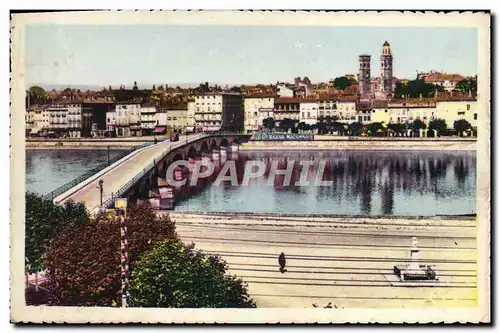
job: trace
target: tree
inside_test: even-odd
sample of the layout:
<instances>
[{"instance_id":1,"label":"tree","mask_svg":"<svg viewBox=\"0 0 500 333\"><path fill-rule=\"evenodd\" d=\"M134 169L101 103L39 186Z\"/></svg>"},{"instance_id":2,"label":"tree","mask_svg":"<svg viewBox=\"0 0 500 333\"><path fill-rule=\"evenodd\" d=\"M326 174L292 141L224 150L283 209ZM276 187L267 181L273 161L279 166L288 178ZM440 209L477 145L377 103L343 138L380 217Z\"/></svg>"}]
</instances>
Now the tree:
<instances>
[{"instance_id":1,"label":"tree","mask_svg":"<svg viewBox=\"0 0 500 333\"><path fill-rule=\"evenodd\" d=\"M237 86L232 86L234 87L230 88L231 93L232 92L239 93L241 94L242 92L241 88Z\"/></svg>"},{"instance_id":2,"label":"tree","mask_svg":"<svg viewBox=\"0 0 500 333\"><path fill-rule=\"evenodd\" d=\"M459 120L454 121L454 128L461 137L463 136L463 132L467 131L471 129L471 125L467 120L463 119L459 119Z\"/></svg>"},{"instance_id":3,"label":"tree","mask_svg":"<svg viewBox=\"0 0 500 333\"><path fill-rule=\"evenodd\" d=\"M152 91L156 91L156 87L155 84L153 84Z\"/></svg>"},{"instance_id":4,"label":"tree","mask_svg":"<svg viewBox=\"0 0 500 333\"><path fill-rule=\"evenodd\" d=\"M425 130L426 129L426 125L423 121L419 119L415 119L415 121L411 124L411 128L416 131L419 131L421 129Z\"/></svg>"},{"instance_id":5,"label":"tree","mask_svg":"<svg viewBox=\"0 0 500 333\"><path fill-rule=\"evenodd\" d=\"M363 125L359 122L353 122L348 125L348 127L349 135L353 136L360 135L361 131L363 127Z\"/></svg>"},{"instance_id":6,"label":"tree","mask_svg":"<svg viewBox=\"0 0 500 333\"><path fill-rule=\"evenodd\" d=\"M65 229L57 234L53 241L47 254L46 264L48 273L49 305L70 306L117 306L120 302L121 290L120 221L110 214L102 213L97 217L77 226ZM130 271L134 270L135 261L139 256L152 249L156 243L165 239L177 237L174 224L167 215L158 216L147 202L137 206L130 207L126 221L128 232L128 246L130 262Z\"/></svg>"},{"instance_id":7,"label":"tree","mask_svg":"<svg viewBox=\"0 0 500 333\"><path fill-rule=\"evenodd\" d=\"M467 93L471 92L472 94L476 94L477 90L477 79L470 77L462 80L458 82L455 88L455 90L459 91L463 93Z\"/></svg>"},{"instance_id":8,"label":"tree","mask_svg":"<svg viewBox=\"0 0 500 333\"><path fill-rule=\"evenodd\" d=\"M319 120L315 125L316 129L318 130L318 134L323 134L327 133L328 127L328 126L326 122L322 120Z\"/></svg>"},{"instance_id":9,"label":"tree","mask_svg":"<svg viewBox=\"0 0 500 333\"><path fill-rule=\"evenodd\" d=\"M263 127L267 129L272 130L275 128L275 122L274 118L270 117L263 119Z\"/></svg>"},{"instance_id":10,"label":"tree","mask_svg":"<svg viewBox=\"0 0 500 333\"><path fill-rule=\"evenodd\" d=\"M64 206L54 204L52 200L43 198L42 196L28 192L26 195L26 211L25 234L25 264L29 273L34 273L42 271L45 268L44 261L46 253L55 235L64 228L83 224L89 219L89 215L84 205L80 203L67 202Z\"/></svg>"},{"instance_id":11,"label":"tree","mask_svg":"<svg viewBox=\"0 0 500 333\"><path fill-rule=\"evenodd\" d=\"M415 80L410 80L407 84L403 84L399 82L396 83L395 92L395 98L407 98L405 97L414 98L418 98L421 96L425 98L433 97L436 91L444 91L444 88L438 85L426 82L422 79L417 79Z\"/></svg>"},{"instance_id":12,"label":"tree","mask_svg":"<svg viewBox=\"0 0 500 333\"><path fill-rule=\"evenodd\" d=\"M186 246L179 239L170 238L157 245L149 252L140 257L136 264L131 281L130 293L132 306L139 307L199 308L238 308L255 307L255 304L248 294L247 286L238 277L226 275L228 267L226 262L215 256L209 256L194 248L194 244Z\"/></svg>"},{"instance_id":13,"label":"tree","mask_svg":"<svg viewBox=\"0 0 500 333\"><path fill-rule=\"evenodd\" d=\"M297 130L298 128L299 132L301 132L305 130L305 127L306 123L304 122L299 122L297 125Z\"/></svg>"},{"instance_id":14,"label":"tree","mask_svg":"<svg viewBox=\"0 0 500 333\"><path fill-rule=\"evenodd\" d=\"M345 125L343 123L336 121L334 121L331 126L332 131L339 132L340 135L344 135L345 133Z\"/></svg>"},{"instance_id":15,"label":"tree","mask_svg":"<svg viewBox=\"0 0 500 333\"><path fill-rule=\"evenodd\" d=\"M396 134L403 135L406 133L407 128L407 124L397 123L389 123L387 127L388 127L388 129L396 133Z\"/></svg>"},{"instance_id":16,"label":"tree","mask_svg":"<svg viewBox=\"0 0 500 333\"><path fill-rule=\"evenodd\" d=\"M35 99L37 101L41 100L46 98L47 95L45 90L42 87L38 86L33 86L31 87L30 87L28 91L29 91L31 98Z\"/></svg>"},{"instance_id":17,"label":"tree","mask_svg":"<svg viewBox=\"0 0 500 333\"><path fill-rule=\"evenodd\" d=\"M379 131L384 131L385 129L382 123L378 122L374 122L372 123L367 125L366 127L369 132L373 135Z\"/></svg>"},{"instance_id":18,"label":"tree","mask_svg":"<svg viewBox=\"0 0 500 333\"><path fill-rule=\"evenodd\" d=\"M355 81L344 76L339 77L335 78L333 84L336 89L343 90L347 87L355 83Z\"/></svg>"},{"instance_id":19,"label":"tree","mask_svg":"<svg viewBox=\"0 0 500 333\"><path fill-rule=\"evenodd\" d=\"M133 90L138 90L137 82L135 81L134 80Z\"/></svg>"},{"instance_id":20,"label":"tree","mask_svg":"<svg viewBox=\"0 0 500 333\"><path fill-rule=\"evenodd\" d=\"M279 122L279 127L282 131L287 132L291 129L295 127L295 121L289 118L285 118Z\"/></svg>"},{"instance_id":21,"label":"tree","mask_svg":"<svg viewBox=\"0 0 500 333\"><path fill-rule=\"evenodd\" d=\"M436 130L439 137L443 132L445 132L447 128L447 125L444 119L434 119L436 120L431 120L429 123L429 129L432 130Z\"/></svg>"}]
</instances>

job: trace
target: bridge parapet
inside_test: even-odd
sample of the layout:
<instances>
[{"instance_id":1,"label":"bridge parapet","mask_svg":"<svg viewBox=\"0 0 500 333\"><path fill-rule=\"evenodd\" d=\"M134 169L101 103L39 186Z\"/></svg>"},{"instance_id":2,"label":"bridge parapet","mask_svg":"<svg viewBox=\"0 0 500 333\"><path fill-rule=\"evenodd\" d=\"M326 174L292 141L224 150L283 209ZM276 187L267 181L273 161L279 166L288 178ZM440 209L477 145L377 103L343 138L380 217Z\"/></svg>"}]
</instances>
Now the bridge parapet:
<instances>
[{"instance_id":1,"label":"bridge parapet","mask_svg":"<svg viewBox=\"0 0 500 333\"><path fill-rule=\"evenodd\" d=\"M142 178L147 176L149 173L153 172L155 168L161 161L166 159L168 155L184 148L189 149L189 147L201 140L215 138L219 138L221 145L225 139L226 145L237 144L250 138L250 135L238 133L205 133L201 134L197 134L192 136L187 136L185 140L180 140L179 142L173 143L160 155L156 157L140 171L132 177L129 181L124 184L116 191L110 193L112 194L104 199L101 207L99 204L93 207L92 211L97 211L101 209L105 209L113 206L115 199L123 196L135 186ZM204 142L210 151L215 148L205 141L200 145L201 147ZM180 156L187 157L188 153L185 153ZM202 149L197 150L201 153Z\"/></svg>"}]
</instances>

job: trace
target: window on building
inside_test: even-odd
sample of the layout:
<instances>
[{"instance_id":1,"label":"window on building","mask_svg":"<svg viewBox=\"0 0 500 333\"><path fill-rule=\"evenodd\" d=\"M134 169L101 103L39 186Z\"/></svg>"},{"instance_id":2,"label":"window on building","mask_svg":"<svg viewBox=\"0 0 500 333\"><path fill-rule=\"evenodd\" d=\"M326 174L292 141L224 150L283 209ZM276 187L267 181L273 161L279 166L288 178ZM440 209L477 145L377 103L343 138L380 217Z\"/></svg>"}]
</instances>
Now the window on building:
<instances>
[{"instance_id":1,"label":"window on building","mask_svg":"<svg viewBox=\"0 0 500 333\"><path fill-rule=\"evenodd\" d=\"M470 104L467 104L467 111L470 111Z\"/></svg>"},{"instance_id":2,"label":"window on building","mask_svg":"<svg viewBox=\"0 0 500 333\"><path fill-rule=\"evenodd\" d=\"M311 116L310 117L310 112L308 110L307 115L307 117L310 118Z\"/></svg>"},{"instance_id":3,"label":"window on building","mask_svg":"<svg viewBox=\"0 0 500 333\"><path fill-rule=\"evenodd\" d=\"M462 112L457 112L459 116L460 115L465 115L465 111L460 111Z\"/></svg>"},{"instance_id":4,"label":"window on building","mask_svg":"<svg viewBox=\"0 0 500 333\"><path fill-rule=\"evenodd\" d=\"M305 112L302 112L302 118L305 118Z\"/></svg>"},{"instance_id":5,"label":"window on building","mask_svg":"<svg viewBox=\"0 0 500 333\"><path fill-rule=\"evenodd\" d=\"M477 120L477 113L474 113L474 120Z\"/></svg>"}]
</instances>

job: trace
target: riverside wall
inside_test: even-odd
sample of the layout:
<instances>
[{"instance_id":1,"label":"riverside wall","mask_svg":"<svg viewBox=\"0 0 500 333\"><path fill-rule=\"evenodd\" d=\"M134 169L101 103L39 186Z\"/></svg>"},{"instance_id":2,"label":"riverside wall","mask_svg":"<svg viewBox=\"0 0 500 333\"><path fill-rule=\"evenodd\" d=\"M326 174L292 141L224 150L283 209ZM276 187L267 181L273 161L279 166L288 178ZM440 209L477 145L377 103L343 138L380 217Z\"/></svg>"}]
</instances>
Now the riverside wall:
<instances>
[{"instance_id":1,"label":"riverside wall","mask_svg":"<svg viewBox=\"0 0 500 333\"><path fill-rule=\"evenodd\" d=\"M325 138L317 137L312 141L250 141L240 146L240 151L271 150L445 150L476 151L476 140L468 138L427 138L423 139L413 138L361 138L333 137Z\"/></svg>"}]
</instances>

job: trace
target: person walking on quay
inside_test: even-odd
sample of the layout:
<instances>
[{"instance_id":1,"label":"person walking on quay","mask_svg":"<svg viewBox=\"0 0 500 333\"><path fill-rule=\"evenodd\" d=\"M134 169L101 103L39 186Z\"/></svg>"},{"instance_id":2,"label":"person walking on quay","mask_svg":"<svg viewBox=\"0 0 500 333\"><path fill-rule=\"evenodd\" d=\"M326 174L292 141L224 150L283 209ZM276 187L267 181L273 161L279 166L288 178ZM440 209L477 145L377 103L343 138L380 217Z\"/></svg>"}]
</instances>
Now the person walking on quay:
<instances>
[{"instance_id":1,"label":"person walking on quay","mask_svg":"<svg viewBox=\"0 0 500 333\"><path fill-rule=\"evenodd\" d=\"M283 273L287 271L285 268L286 264L286 261L285 254L282 252L279 257L278 260L278 262L280 266L280 272Z\"/></svg>"}]
</instances>

